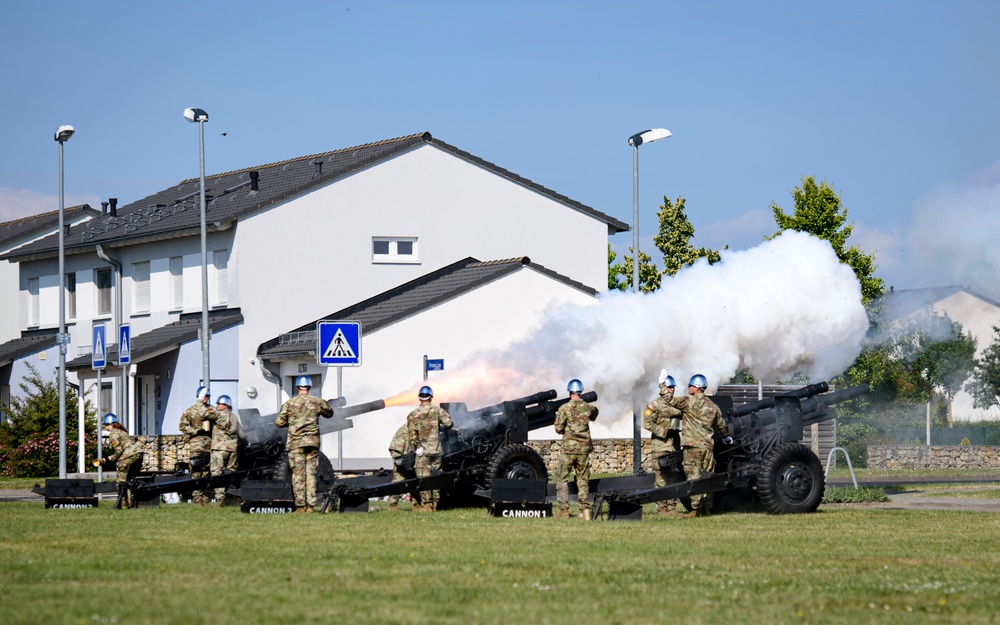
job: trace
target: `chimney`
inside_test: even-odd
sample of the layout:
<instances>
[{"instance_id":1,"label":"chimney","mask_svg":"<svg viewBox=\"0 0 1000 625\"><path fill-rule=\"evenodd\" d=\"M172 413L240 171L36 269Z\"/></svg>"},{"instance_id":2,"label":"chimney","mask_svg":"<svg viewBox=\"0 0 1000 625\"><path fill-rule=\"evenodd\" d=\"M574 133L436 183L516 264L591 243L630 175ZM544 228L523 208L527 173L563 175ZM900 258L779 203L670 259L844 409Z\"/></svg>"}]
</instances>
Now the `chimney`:
<instances>
[{"instance_id":1,"label":"chimney","mask_svg":"<svg viewBox=\"0 0 1000 625\"><path fill-rule=\"evenodd\" d=\"M323 164L322 161L313 161L315 168L313 179L320 177L322 174L322 168Z\"/></svg>"},{"instance_id":2,"label":"chimney","mask_svg":"<svg viewBox=\"0 0 1000 625\"><path fill-rule=\"evenodd\" d=\"M101 202L102 208L102 214L106 215L108 211L108 207L109 203L107 202Z\"/></svg>"},{"instance_id":3,"label":"chimney","mask_svg":"<svg viewBox=\"0 0 1000 625\"><path fill-rule=\"evenodd\" d=\"M251 191L258 191L258 186L259 172L255 170L249 172L249 175L251 183Z\"/></svg>"},{"instance_id":4,"label":"chimney","mask_svg":"<svg viewBox=\"0 0 1000 625\"><path fill-rule=\"evenodd\" d=\"M117 216L117 206L118 198L109 198L109 202L110 206L109 211L111 216Z\"/></svg>"}]
</instances>

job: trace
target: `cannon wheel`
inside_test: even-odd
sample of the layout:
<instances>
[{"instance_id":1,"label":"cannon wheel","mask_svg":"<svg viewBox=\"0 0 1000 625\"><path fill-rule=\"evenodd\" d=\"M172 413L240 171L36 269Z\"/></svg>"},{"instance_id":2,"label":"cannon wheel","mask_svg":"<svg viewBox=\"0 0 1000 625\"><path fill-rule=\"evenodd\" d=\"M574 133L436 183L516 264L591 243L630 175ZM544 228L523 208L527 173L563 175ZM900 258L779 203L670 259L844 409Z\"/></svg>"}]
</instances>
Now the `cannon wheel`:
<instances>
[{"instance_id":1,"label":"cannon wheel","mask_svg":"<svg viewBox=\"0 0 1000 625\"><path fill-rule=\"evenodd\" d=\"M522 444L512 444L500 448L491 458L488 464L486 473L487 481L486 486L489 487L492 479L535 479L548 480L548 472L543 459L534 449Z\"/></svg>"},{"instance_id":2,"label":"cannon wheel","mask_svg":"<svg viewBox=\"0 0 1000 625\"><path fill-rule=\"evenodd\" d=\"M803 513L816 511L824 494L825 480L820 461L810 449L798 443L786 443L771 450L764 459L758 479L758 488L761 500L766 510L773 514Z\"/></svg>"}]
</instances>

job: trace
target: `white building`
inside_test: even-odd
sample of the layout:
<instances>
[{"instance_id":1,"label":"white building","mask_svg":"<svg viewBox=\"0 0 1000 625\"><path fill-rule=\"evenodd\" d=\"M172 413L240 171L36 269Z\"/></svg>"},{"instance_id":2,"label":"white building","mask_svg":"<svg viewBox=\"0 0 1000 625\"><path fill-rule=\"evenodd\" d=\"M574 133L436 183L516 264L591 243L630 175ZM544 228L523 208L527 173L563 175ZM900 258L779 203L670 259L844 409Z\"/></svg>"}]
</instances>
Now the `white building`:
<instances>
[{"instance_id":1,"label":"white building","mask_svg":"<svg viewBox=\"0 0 1000 625\"><path fill-rule=\"evenodd\" d=\"M530 257L538 265L594 289L607 288L607 235L629 229L624 223L423 133L209 176L206 180L208 239L209 296L212 319L210 384L214 395L230 394L237 409L257 409L266 414L291 391L291 376L282 371L281 395L257 356L258 347L277 336L469 257L490 259ZM141 434L176 433L180 413L193 402L202 374L199 333L202 310L199 181L196 177L120 208L114 205L86 225L72 229L66 240L66 271L76 279L76 314L71 324L70 369L88 391L96 380L90 367L93 323L106 323L108 367L101 382L107 387L103 407L129 416L130 431ZM19 264L19 329L32 332L50 330L58 324L57 238L53 235L0 256ZM130 324L132 337L131 366L117 367L117 329L122 322ZM459 316L446 322L456 333L476 327L475 320ZM537 298L528 309L558 297L543 290L525 292ZM39 316L31 317L32 285L38 285Z\"/></svg>"}]
</instances>

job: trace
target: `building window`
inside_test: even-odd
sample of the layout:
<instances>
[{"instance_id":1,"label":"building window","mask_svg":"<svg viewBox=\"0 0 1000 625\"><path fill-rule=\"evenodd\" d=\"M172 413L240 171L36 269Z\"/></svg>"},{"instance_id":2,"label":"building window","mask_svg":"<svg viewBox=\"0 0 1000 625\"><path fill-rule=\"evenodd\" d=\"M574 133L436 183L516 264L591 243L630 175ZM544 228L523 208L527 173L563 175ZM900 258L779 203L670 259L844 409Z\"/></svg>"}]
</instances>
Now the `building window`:
<instances>
[{"instance_id":1,"label":"building window","mask_svg":"<svg viewBox=\"0 0 1000 625\"><path fill-rule=\"evenodd\" d=\"M76 273L67 273L65 276L66 300L66 306L67 308L66 315L69 320L75 320L77 315L76 302Z\"/></svg>"},{"instance_id":2,"label":"building window","mask_svg":"<svg viewBox=\"0 0 1000 625\"><path fill-rule=\"evenodd\" d=\"M397 263L419 263L417 237L372 237L372 261L376 263L380 262Z\"/></svg>"},{"instance_id":3,"label":"building window","mask_svg":"<svg viewBox=\"0 0 1000 625\"><path fill-rule=\"evenodd\" d=\"M133 311L136 313L148 313L150 310L150 261L146 261L133 264L133 276L134 304Z\"/></svg>"},{"instance_id":4,"label":"building window","mask_svg":"<svg viewBox=\"0 0 1000 625\"><path fill-rule=\"evenodd\" d=\"M217 250L213 252L213 266L215 277L215 306L224 306L228 304L228 270L229 250Z\"/></svg>"},{"instance_id":5,"label":"building window","mask_svg":"<svg viewBox=\"0 0 1000 625\"><path fill-rule=\"evenodd\" d=\"M39 300L39 278L29 278L28 283L28 326L38 326L40 322L39 317L40 313Z\"/></svg>"},{"instance_id":6,"label":"building window","mask_svg":"<svg viewBox=\"0 0 1000 625\"><path fill-rule=\"evenodd\" d=\"M112 274L111 269L99 269L95 271L95 282L97 290L97 308L96 315L101 316L111 314L112 290Z\"/></svg>"},{"instance_id":7,"label":"building window","mask_svg":"<svg viewBox=\"0 0 1000 625\"><path fill-rule=\"evenodd\" d=\"M170 286L171 290L171 308L175 310L183 308L183 257L171 257L169 260Z\"/></svg>"}]
</instances>

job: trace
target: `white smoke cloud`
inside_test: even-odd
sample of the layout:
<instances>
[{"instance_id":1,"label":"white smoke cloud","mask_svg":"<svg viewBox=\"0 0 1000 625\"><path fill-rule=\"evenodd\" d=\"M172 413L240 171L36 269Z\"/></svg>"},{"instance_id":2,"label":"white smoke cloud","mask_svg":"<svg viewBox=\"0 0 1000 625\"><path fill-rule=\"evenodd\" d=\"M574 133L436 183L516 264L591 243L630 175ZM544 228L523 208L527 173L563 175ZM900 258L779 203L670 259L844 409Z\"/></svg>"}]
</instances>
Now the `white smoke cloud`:
<instances>
[{"instance_id":1,"label":"white smoke cloud","mask_svg":"<svg viewBox=\"0 0 1000 625\"><path fill-rule=\"evenodd\" d=\"M59 210L58 195L50 195L27 189L17 189L0 185L0 222L11 221L39 214ZM65 194L64 199L64 206L68 208L86 203L93 207L100 208L100 202L97 198L90 196Z\"/></svg>"},{"instance_id":2,"label":"white smoke cloud","mask_svg":"<svg viewBox=\"0 0 1000 625\"><path fill-rule=\"evenodd\" d=\"M1000 297L995 276L1000 272L1000 248L997 244L996 234L1000 229L1000 162L991 167L975 174L966 183L943 185L929 192L915 204L908 237L914 262L923 272L927 280L936 281L931 285L952 284L965 285L987 296Z\"/></svg>"},{"instance_id":3,"label":"white smoke cloud","mask_svg":"<svg viewBox=\"0 0 1000 625\"><path fill-rule=\"evenodd\" d=\"M658 372L665 367L683 388L689 376L700 372L708 377L711 388L729 379L743 364L758 378L769 382L801 373L816 379L827 379L843 371L857 356L868 327L859 284L851 268L840 263L828 243L807 234L791 231L749 250L724 252L722 262L712 266L703 260L664 282L660 290L651 294L608 292L593 306L566 305L550 310L536 332L506 349L475 355L447 377L435 380L435 387L463 388L463 399L471 406L483 406L554 387L563 395L567 380L580 377L587 388L598 391L603 423L613 423L632 411L633 396L644 402L654 394Z\"/></svg>"}]
</instances>

